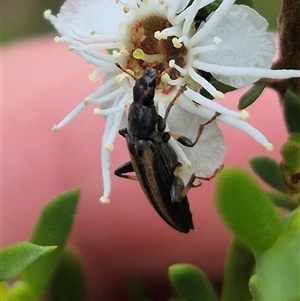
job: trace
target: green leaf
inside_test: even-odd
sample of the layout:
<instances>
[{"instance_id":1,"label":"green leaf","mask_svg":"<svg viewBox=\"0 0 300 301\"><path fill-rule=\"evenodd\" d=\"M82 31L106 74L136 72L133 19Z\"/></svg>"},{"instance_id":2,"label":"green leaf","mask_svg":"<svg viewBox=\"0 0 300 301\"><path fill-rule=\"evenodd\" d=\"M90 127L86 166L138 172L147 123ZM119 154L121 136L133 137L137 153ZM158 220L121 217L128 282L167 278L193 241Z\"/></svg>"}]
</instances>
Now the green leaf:
<instances>
[{"instance_id":1,"label":"green leaf","mask_svg":"<svg viewBox=\"0 0 300 301\"><path fill-rule=\"evenodd\" d=\"M267 191L265 191L266 195L267 193L271 199L272 203L277 207L281 207L291 211L295 210L299 205L297 198L293 198L292 195L288 194L285 194L277 192L271 191L273 192Z\"/></svg>"},{"instance_id":2,"label":"green leaf","mask_svg":"<svg viewBox=\"0 0 300 301\"><path fill-rule=\"evenodd\" d=\"M296 132L300 133L300 100L298 96L289 90L288 90L284 96L283 103L283 107L285 122L289 133Z\"/></svg>"},{"instance_id":3,"label":"green leaf","mask_svg":"<svg viewBox=\"0 0 300 301\"><path fill-rule=\"evenodd\" d=\"M254 1L252 0L236 0L235 3L236 4L243 4L248 6L252 8L254 8L255 4L254 6Z\"/></svg>"},{"instance_id":4,"label":"green leaf","mask_svg":"<svg viewBox=\"0 0 300 301\"><path fill-rule=\"evenodd\" d=\"M235 300L242 301L251 301L252 299L249 289L249 281L252 274L255 263L255 259L253 254L239 243L235 241L233 241L227 257L225 272L224 282L222 292L221 301L231 301Z\"/></svg>"},{"instance_id":5,"label":"green leaf","mask_svg":"<svg viewBox=\"0 0 300 301\"><path fill-rule=\"evenodd\" d=\"M0 283L1 287L0 288L0 300L3 301L32 301L33 299L32 293L30 289L27 284L23 281L17 281L10 285L9 284L5 282Z\"/></svg>"},{"instance_id":6,"label":"green leaf","mask_svg":"<svg viewBox=\"0 0 300 301\"><path fill-rule=\"evenodd\" d=\"M284 230L284 224L280 216L279 216L266 193L261 189L255 181L248 176L244 171L236 169L224 171L219 175L216 187L216 203L218 210L224 221L231 230L237 239L253 251L260 253L269 248Z\"/></svg>"},{"instance_id":7,"label":"green leaf","mask_svg":"<svg viewBox=\"0 0 300 301\"><path fill-rule=\"evenodd\" d=\"M51 297L50 300L55 301L59 300L62 301L82 301L87 300L86 294L85 279L82 266L79 259L74 252L69 250L65 250L62 255L60 259L56 270L55 271L51 284L50 293Z\"/></svg>"},{"instance_id":8,"label":"green leaf","mask_svg":"<svg viewBox=\"0 0 300 301\"><path fill-rule=\"evenodd\" d=\"M292 213L287 221L287 228L271 247L261 254L256 257L256 264L255 275L252 276L249 283L254 301L300 301L300 258L299 254L300 246L300 207Z\"/></svg>"},{"instance_id":9,"label":"green leaf","mask_svg":"<svg viewBox=\"0 0 300 301\"><path fill-rule=\"evenodd\" d=\"M0 253L1 262L0 269L0 281L6 281L11 279L17 276L36 260L45 254L55 249L57 246L41 246L37 245L27 242L22 242L7 247L1 250Z\"/></svg>"},{"instance_id":10,"label":"green leaf","mask_svg":"<svg viewBox=\"0 0 300 301\"><path fill-rule=\"evenodd\" d=\"M267 84L262 82L257 82L244 94L243 94L239 100L238 109L240 110L244 109L252 104L261 94L264 90Z\"/></svg>"},{"instance_id":11,"label":"green leaf","mask_svg":"<svg viewBox=\"0 0 300 301\"><path fill-rule=\"evenodd\" d=\"M288 191L287 190L284 182L283 175L282 171L278 163L274 160L266 156L259 156L251 159L250 162L251 167L256 174L265 182L273 188L279 191L284 193Z\"/></svg>"},{"instance_id":12,"label":"green leaf","mask_svg":"<svg viewBox=\"0 0 300 301\"><path fill-rule=\"evenodd\" d=\"M300 171L300 133L291 133L289 137L288 141L281 146L280 152L282 156L283 160L282 161L282 166L284 170L285 175L289 176L294 174Z\"/></svg>"},{"instance_id":13,"label":"green leaf","mask_svg":"<svg viewBox=\"0 0 300 301\"><path fill-rule=\"evenodd\" d=\"M211 284L205 275L197 268L191 265L185 264L175 264L169 267L169 277L172 284L179 296L189 301L217 301L216 294Z\"/></svg>"},{"instance_id":14,"label":"green leaf","mask_svg":"<svg viewBox=\"0 0 300 301\"><path fill-rule=\"evenodd\" d=\"M57 245L57 249L47 256L41 258L29 267L24 273L24 281L26 281L33 291L36 300L42 296L49 282L58 262L69 237L72 227L78 202L79 194L79 190L72 190L61 195L45 206L41 214L38 222L35 228L31 241L34 243L42 245Z\"/></svg>"}]
</instances>

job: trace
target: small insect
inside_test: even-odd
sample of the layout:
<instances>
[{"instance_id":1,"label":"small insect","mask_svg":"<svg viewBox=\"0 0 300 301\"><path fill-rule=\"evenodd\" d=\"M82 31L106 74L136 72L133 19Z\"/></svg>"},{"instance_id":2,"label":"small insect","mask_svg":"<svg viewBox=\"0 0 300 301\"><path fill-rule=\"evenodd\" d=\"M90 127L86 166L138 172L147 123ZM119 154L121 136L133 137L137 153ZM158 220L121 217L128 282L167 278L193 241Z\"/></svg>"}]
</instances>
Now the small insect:
<instances>
[{"instance_id":1,"label":"small insect","mask_svg":"<svg viewBox=\"0 0 300 301\"><path fill-rule=\"evenodd\" d=\"M133 101L129 109L127 127L119 130L119 134L126 138L131 161L125 163L115 170L115 175L129 179L138 180L147 198L161 218L172 227L180 232L187 233L194 228L191 212L186 194L193 185L196 178L208 180L215 175L217 171L209 178L200 178L192 174L186 186L181 177L181 168L182 164L178 161L177 155L168 142L171 136L184 145L190 147L194 146L197 142L205 126L210 123L218 117L221 113L216 113L212 118L205 123L200 125L198 131L195 141L193 142L188 138L180 134L165 131L167 117L171 108L185 88L183 85L167 108L164 118L157 113L154 102L157 72L153 69L148 69L141 78L137 80L133 89ZM135 175L127 175L131 172L135 172Z\"/></svg>"}]
</instances>

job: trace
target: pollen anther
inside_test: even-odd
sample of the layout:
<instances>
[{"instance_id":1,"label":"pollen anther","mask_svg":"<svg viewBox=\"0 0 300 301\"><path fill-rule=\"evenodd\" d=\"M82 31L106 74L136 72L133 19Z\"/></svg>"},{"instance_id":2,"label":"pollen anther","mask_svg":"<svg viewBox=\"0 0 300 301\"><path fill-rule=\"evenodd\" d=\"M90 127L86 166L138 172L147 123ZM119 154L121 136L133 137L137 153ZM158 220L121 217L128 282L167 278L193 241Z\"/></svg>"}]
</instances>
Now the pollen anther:
<instances>
[{"instance_id":1,"label":"pollen anther","mask_svg":"<svg viewBox=\"0 0 300 301\"><path fill-rule=\"evenodd\" d=\"M90 74L88 77L91 82L97 83L99 80L100 79L93 74Z\"/></svg>"},{"instance_id":2,"label":"pollen anther","mask_svg":"<svg viewBox=\"0 0 300 301\"><path fill-rule=\"evenodd\" d=\"M95 116L101 116L101 109L99 108L94 108L93 112Z\"/></svg>"}]
</instances>

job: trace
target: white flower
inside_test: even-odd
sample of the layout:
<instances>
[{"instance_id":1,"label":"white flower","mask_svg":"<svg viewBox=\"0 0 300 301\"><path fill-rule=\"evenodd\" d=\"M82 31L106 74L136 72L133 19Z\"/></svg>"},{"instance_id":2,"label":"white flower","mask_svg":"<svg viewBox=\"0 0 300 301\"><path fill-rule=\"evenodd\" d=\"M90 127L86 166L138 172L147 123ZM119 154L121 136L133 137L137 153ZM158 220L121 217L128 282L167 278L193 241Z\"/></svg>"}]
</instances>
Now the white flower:
<instances>
[{"instance_id":1,"label":"white flower","mask_svg":"<svg viewBox=\"0 0 300 301\"><path fill-rule=\"evenodd\" d=\"M148 67L155 68L161 72L161 81L156 90L155 102L159 114L163 116L167 106L182 84L187 84L187 89L179 98L176 105L172 108L168 121L168 128L194 138L199 124L205 122L217 112L221 114L216 121L227 123L247 133L268 149L273 147L262 134L243 120L247 117L247 112L232 111L200 95L199 90L204 87L215 99L224 99L224 94L216 89L202 75L204 71L210 73L219 81L237 88L244 87L253 83L262 77L278 79L300 76L299 70L269 70L275 51L275 46L272 36L266 32L267 22L255 11L247 6L234 4L235 0L223 0L218 8L199 25L195 26L195 16L199 10L214 0L196 0L188 7L190 0L70 0L66 0L57 16L53 16L49 10L45 12L45 17L51 21L61 35L54 41L66 43L69 50L73 50L88 62L97 67L89 77L94 82L98 81L97 74L105 73L103 84L82 102L61 121L54 129L59 129L65 125L83 110L90 102L98 106L94 111L95 115L106 116L106 125L102 140L102 169L104 185L104 195L100 200L109 202L110 185L110 153L126 110L132 99L132 88L135 81L116 67L115 62L133 72L138 79ZM207 126L195 147L188 149L171 139L170 143L177 153L180 161L190 168L189 173L195 172L199 176L204 176L213 172L222 162L225 151L225 142L215 121Z\"/></svg>"}]
</instances>

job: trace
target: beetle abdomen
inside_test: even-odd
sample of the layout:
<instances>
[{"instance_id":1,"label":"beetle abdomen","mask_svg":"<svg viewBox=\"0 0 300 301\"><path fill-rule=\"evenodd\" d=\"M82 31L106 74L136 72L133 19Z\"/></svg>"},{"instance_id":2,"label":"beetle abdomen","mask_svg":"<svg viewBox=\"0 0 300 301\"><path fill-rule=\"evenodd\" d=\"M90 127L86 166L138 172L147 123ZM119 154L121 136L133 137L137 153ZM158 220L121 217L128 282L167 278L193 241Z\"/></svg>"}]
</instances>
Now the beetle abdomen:
<instances>
[{"instance_id":1,"label":"beetle abdomen","mask_svg":"<svg viewBox=\"0 0 300 301\"><path fill-rule=\"evenodd\" d=\"M160 216L172 227L181 232L187 233L190 229L194 229L192 218L187 197L183 197L181 201L176 202L172 201L170 193L172 186L174 177L173 172L178 163L178 159L176 154L169 144L163 142L158 139L145 139L136 141L133 143L129 141L128 145L132 163L135 172L142 188L149 201Z\"/></svg>"}]
</instances>

